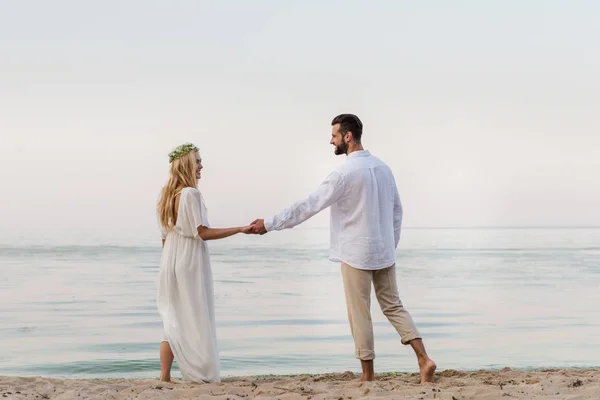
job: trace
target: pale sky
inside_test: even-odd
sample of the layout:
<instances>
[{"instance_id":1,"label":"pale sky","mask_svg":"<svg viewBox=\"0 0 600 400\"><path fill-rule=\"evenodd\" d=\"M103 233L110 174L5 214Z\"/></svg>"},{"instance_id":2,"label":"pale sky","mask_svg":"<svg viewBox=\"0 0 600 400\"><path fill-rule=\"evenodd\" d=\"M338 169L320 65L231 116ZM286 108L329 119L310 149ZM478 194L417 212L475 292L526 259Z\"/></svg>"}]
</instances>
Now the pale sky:
<instances>
[{"instance_id":1,"label":"pale sky","mask_svg":"<svg viewBox=\"0 0 600 400\"><path fill-rule=\"evenodd\" d=\"M34 234L42 238L63 236L156 237L155 200L168 175L168 151L187 140L199 145L205 168L200 184L213 226L241 225L276 212L312 191L344 156L336 157L329 142L331 118L340 113L356 113L364 122L364 147L389 164L395 174L405 212L404 226L600 226L600 2L594 1L346 1L52 1L0 0L0 243L14 242ZM328 212L323 212L306 226L328 226Z\"/></svg>"}]
</instances>

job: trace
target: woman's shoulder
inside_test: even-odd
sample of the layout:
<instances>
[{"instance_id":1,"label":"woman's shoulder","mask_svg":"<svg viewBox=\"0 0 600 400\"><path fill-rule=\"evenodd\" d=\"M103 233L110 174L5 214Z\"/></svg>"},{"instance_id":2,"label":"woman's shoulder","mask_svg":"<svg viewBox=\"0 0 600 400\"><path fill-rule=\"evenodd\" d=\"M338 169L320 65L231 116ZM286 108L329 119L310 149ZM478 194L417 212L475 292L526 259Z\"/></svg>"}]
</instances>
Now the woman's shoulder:
<instances>
[{"instance_id":1,"label":"woman's shoulder","mask_svg":"<svg viewBox=\"0 0 600 400\"><path fill-rule=\"evenodd\" d=\"M182 198L185 194L185 196L191 196L193 197L201 200L202 199L202 195L198 188L188 187L186 187L181 190Z\"/></svg>"}]
</instances>

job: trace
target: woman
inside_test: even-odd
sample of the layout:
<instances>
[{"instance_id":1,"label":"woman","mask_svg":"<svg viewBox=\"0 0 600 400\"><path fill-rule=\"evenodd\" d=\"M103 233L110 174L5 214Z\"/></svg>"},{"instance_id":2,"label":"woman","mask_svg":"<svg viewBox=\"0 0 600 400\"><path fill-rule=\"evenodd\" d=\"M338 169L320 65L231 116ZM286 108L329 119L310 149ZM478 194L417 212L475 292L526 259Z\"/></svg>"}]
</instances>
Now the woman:
<instances>
[{"instance_id":1,"label":"woman","mask_svg":"<svg viewBox=\"0 0 600 400\"><path fill-rule=\"evenodd\" d=\"M159 378L163 381L170 381L170 371L174 357L184 378L196 382L219 382L220 362L216 340L213 282L210 260L206 241L225 238L240 233L251 233L252 226L221 229L210 228L207 217L207 212L203 197L196 187L203 168L197 147L189 142L176 148L168 155L171 164L169 181L163 188L158 202L157 211L163 246L158 287L158 310L163 322L164 334L160 346L161 374Z\"/></svg>"}]
</instances>

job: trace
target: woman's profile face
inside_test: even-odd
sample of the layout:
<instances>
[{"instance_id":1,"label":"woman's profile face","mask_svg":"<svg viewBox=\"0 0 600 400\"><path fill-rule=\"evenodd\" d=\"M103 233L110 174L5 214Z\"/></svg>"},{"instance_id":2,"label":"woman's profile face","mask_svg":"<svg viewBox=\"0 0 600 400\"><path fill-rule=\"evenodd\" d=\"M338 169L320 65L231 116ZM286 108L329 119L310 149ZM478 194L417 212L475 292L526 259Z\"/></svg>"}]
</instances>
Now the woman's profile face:
<instances>
[{"instance_id":1,"label":"woman's profile face","mask_svg":"<svg viewBox=\"0 0 600 400\"><path fill-rule=\"evenodd\" d=\"M196 152L194 153L195 159L195 167L196 165L195 171L195 175L196 179L200 179L201 177L201 171L203 167L202 165L202 161L198 152Z\"/></svg>"}]
</instances>

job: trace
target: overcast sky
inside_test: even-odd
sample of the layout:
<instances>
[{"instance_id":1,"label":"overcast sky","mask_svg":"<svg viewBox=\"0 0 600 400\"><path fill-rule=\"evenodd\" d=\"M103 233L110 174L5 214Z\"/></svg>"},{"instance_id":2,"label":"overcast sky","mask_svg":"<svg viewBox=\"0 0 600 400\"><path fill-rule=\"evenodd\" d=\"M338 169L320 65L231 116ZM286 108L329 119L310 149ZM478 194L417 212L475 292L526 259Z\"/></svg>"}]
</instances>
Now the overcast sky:
<instances>
[{"instance_id":1,"label":"overcast sky","mask_svg":"<svg viewBox=\"0 0 600 400\"><path fill-rule=\"evenodd\" d=\"M0 0L0 242L30 234L157 236L154 204L159 190L168 175L168 152L182 142L192 141L200 147L205 167L200 187L206 199L212 226L242 225L258 217L266 217L308 194L344 157L335 157L329 142L331 118L346 111L359 115L364 123L363 142L366 148L389 164L394 171L405 210L404 226L600 226L600 2L594 1L329 1L54 1ZM328 226L328 212L314 218L308 226Z\"/></svg>"}]
</instances>

